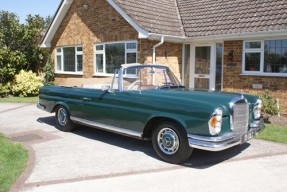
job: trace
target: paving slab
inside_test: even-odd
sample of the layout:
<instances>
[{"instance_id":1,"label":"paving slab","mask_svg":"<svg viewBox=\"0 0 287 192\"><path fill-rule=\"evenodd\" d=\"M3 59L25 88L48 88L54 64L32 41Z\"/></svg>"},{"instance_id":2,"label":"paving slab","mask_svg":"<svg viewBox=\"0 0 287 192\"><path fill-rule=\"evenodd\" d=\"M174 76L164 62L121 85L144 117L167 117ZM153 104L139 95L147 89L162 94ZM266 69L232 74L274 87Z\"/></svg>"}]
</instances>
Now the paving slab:
<instances>
[{"instance_id":1,"label":"paving slab","mask_svg":"<svg viewBox=\"0 0 287 192\"><path fill-rule=\"evenodd\" d=\"M280 156L275 156L258 159L253 159L236 162L226 162L207 168L202 168L202 169L182 167L178 169L169 170L162 172L155 172L121 176L109 178L103 178L91 180L86 180L75 182L33 187L26 191L35 192L45 192L49 191L58 192L67 191L71 192L90 191L95 191L116 192L121 191L130 192L163 191L167 192L182 191L212 192L216 191L237 192L247 191L258 192L266 191L271 192L285 192L287 187L286 179L287 179L286 169L287 165L287 155ZM281 162L281 164L276 164L277 162Z\"/></svg>"}]
</instances>

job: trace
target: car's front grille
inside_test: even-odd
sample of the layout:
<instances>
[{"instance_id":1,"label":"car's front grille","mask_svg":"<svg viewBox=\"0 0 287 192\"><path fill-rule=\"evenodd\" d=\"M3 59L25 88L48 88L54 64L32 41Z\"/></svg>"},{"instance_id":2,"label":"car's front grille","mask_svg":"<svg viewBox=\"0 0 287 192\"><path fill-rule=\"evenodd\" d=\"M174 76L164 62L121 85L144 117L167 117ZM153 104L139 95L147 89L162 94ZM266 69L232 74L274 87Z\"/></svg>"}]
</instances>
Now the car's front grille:
<instances>
[{"instance_id":1,"label":"car's front grille","mask_svg":"<svg viewBox=\"0 0 287 192\"><path fill-rule=\"evenodd\" d=\"M232 109L233 113L232 114L233 128L233 132L238 133L243 133L247 132L248 128L249 116L249 106L245 99L242 99L237 101L233 104Z\"/></svg>"}]
</instances>

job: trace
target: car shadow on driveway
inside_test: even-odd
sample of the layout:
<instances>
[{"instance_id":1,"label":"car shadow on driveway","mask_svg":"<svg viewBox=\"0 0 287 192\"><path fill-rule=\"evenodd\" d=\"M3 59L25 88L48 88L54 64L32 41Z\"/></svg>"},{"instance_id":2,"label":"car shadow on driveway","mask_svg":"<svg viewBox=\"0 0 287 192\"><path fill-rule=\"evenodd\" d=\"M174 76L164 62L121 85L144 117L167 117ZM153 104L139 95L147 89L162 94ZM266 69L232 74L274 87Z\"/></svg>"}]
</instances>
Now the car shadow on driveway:
<instances>
[{"instance_id":1,"label":"car shadow on driveway","mask_svg":"<svg viewBox=\"0 0 287 192\"><path fill-rule=\"evenodd\" d=\"M142 152L151 157L156 159L161 160L154 151L152 145L151 141L146 141L140 140L133 138L124 136L106 131L85 126L81 125L77 125L77 128L71 133L73 133L79 136L98 141L133 151L138 151ZM251 145L248 143L244 143L244 144L236 146L226 150L217 152L206 151L197 149L194 150L191 156L185 163L181 164L181 166L199 169L203 169L208 168L225 161L235 158L239 155L246 149ZM36 119L38 122L45 123L51 126L56 127L55 121L53 116Z\"/></svg>"}]
</instances>

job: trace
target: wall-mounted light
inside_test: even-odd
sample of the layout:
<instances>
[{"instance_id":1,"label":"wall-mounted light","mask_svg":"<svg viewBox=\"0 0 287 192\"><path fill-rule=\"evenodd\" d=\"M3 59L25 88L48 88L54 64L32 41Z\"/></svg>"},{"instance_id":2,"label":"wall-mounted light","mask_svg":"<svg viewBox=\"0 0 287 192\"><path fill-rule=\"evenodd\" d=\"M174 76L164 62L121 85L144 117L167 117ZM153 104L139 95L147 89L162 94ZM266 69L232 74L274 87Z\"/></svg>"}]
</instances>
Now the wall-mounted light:
<instances>
[{"instance_id":1,"label":"wall-mounted light","mask_svg":"<svg viewBox=\"0 0 287 192\"><path fill-rule=\"evenodd\" d=\"M231 50L228 54L228 60L229 62L233 62L234 54L234 50Z\"/></svg>"},{"instance_id":2,"label":"wall-mounted light","mask_svg":"<svg viewBox=\"0 0 287 192\"><path fill-rule=\"evenodd\" d=\"M84 4L83 6L85 10L88 10L89 6L90 5Z\"/></svg>"}]
</instances>

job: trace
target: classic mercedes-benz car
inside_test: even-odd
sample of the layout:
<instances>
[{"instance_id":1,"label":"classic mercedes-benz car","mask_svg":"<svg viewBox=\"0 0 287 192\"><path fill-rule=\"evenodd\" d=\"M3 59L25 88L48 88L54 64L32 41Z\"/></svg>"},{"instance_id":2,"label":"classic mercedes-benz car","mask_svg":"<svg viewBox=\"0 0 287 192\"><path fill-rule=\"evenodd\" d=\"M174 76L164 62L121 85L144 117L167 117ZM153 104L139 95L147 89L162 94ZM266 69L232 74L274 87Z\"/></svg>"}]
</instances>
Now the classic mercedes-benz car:
<instances>
[{"instance_id":1,"label":"classic mercedes-benz car","mask_svg":"<svg viewBox=\"0 0 287 192\"><path fill-rule=\"evenodd\" d=\"M263 122L260 116L262 104L261 100L255 96L245 94L202 91L191 90L182 86L168 67L150 64L152 65L128 64L130 65L122 65L121 69L116 70L110 84L94 85L79 87L45 86L40 89L38 108L50 112L55 112L56 122L57 127L63 131L72 131L77 124L81 124L141 139L152 140L153 147L158 156L165 161L172 163L181 163L189 158L194 148L212 151L220 151L241 144L254 137L264 126Z\"/></svg>"}]
</instances>

